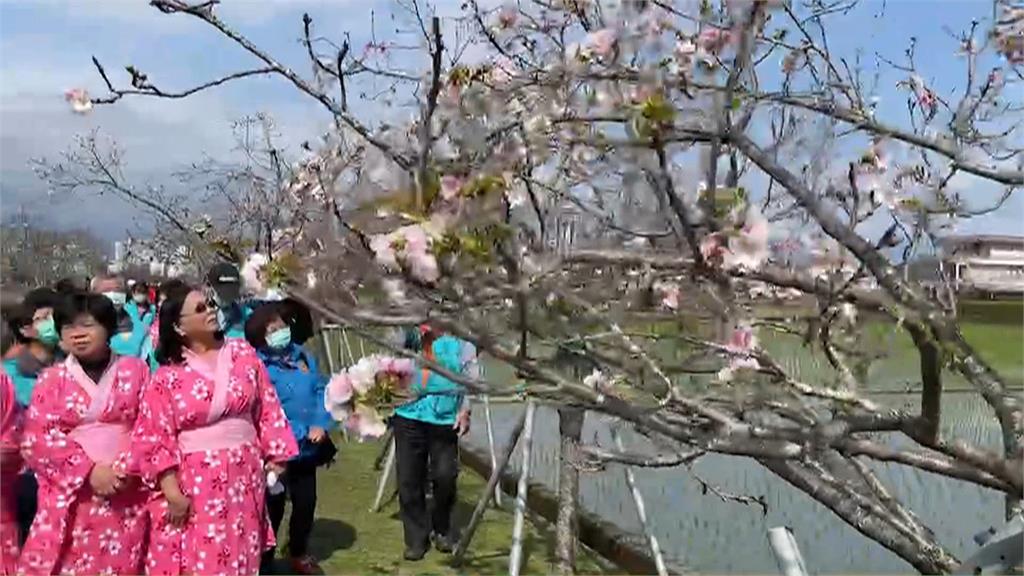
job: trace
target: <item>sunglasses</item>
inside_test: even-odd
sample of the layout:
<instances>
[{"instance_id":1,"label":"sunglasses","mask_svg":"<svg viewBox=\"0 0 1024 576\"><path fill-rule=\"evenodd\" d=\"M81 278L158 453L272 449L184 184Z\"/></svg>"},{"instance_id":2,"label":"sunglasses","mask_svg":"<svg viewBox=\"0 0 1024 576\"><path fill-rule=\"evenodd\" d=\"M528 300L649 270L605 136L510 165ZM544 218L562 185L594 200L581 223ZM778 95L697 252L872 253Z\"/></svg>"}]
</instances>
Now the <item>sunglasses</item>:
<instances>
[{"instance_id":1,"label":"sunglasses","mask_svg":"<svg viewBox=\"0 0 1024 576\"><path fill-rule=\"evenodd\" d=\"M186 316L204 314L209 311L218 309L218 305L212 299L205 302L202 302L198 304L193 312L183 313L182 316Z\"/></svg>"}]
</instances>

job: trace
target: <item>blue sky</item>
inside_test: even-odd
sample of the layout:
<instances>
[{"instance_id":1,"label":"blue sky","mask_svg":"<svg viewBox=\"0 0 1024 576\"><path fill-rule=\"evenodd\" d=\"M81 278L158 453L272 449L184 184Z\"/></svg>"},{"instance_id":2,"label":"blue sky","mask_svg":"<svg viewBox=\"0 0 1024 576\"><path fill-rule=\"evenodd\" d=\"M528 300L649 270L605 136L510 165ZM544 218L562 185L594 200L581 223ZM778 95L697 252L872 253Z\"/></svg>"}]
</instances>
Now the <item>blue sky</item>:
<instances>
[{"instance_id":1,"label":"blue sky","mask_svg":"<svg viewBox=\"0 0 1024 576\"><path fill-rule=\"evenodd\" d=\"M5 218L21 206L41 220L57 226L85 226L111 241L134 227L138 214L114 198L53 199L27 166L30 157L54 157L69 145L74 135L97 127L117 140L126 151L127 176L137 185L165 180L169 173L206 154L223 157L231 148L230 121L261 110L274 116L286 144L293 146L320 133L330 120L324 110L279 78L246 79L181 100L134 98L97 109L88 116L72 115L62 97L65 89L84 86L97 96L105 91L89 59L95 54L122 86L127 82L122 66L133 63L164 89L174 90L255 65L253 58L201 21L182 15L163 15L143 0L0 0L0 211ZM829 38L834 51L852 58L859 47L870 60L875 50L898 60L909 36L918 38L918 66L942 95L961 83L963 62L955 56L956 42L943 28L960 31L973 17L987 18L989 3L979 0L890 0L884 6L882 0L868 0ZM219 16L300 73L309 74L310 66L300 43L302 12L310 12L319 33L339 41L344 31L351 32L353 46L361 47L369 38L370 9L375 10L379 33L387 34L391 0L224 0L218 8ZM1024 202L1018 196L1000 213L972 223L965 230L1019 233L1024 215ZM906 96L894 88L900 76L886 72L880 76L881 116L902 123ZM457 14L459 1L443 0L437 10L443 16ZM991 195L991 190L980 190L979 196Z\"/></svg>"}]
</instances>

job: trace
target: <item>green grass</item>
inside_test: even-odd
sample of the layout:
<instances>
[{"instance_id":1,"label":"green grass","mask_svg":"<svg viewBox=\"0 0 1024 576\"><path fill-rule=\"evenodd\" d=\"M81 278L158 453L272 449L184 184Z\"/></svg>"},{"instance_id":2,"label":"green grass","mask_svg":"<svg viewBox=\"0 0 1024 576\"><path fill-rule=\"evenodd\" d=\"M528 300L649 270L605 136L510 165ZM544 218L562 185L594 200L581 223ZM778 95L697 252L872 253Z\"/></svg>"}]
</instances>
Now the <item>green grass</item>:
<instances>
[{"instance_id":1,"label":"green grass","mask_svg":"<svg viewBox=\"0 0 1024 576\"><path fill-rule=\"evenodd\" d=\"M339 442L339 454L335 465L319 473L317 515L310 542L310 553L318 559L326 574L507 574L513 516L510 511L488 508L471 544L462 567L458 569L451 566L449 557L432 549L423 560L414 563L402 560L403 545L402 526L398 516L397 498L392 498L379 514L368 511L374 499L379 472L373 469L373 463L381 448L379 443ZM545 574L553 572L553 539L528 522L524 547L523 574ZM459 476L458 497L455 513L455 526L465 526L486 482L464 466ZM578 560L578 572L588 574L603 573L600 566L588 552L581 550ZM278 534L279 540L287 540L287 516ZM278 546L279 556L285 556L286 542ZM279 561L279 568L286 568L286 562ZM393 479L387 494L393 493Z\"/></svg>"}]
</instances>

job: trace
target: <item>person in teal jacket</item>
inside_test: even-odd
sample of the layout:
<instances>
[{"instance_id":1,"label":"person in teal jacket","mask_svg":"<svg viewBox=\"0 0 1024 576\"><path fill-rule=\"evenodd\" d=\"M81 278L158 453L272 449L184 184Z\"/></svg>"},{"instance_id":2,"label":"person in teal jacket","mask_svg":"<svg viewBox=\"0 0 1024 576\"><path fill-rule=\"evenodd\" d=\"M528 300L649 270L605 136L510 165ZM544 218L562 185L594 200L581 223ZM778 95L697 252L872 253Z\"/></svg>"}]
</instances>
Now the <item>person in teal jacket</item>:
<instances>
[{"instance_id":1,"label":"person in teal jacket","mask_svg":"<svg viewBox=\"0 0 1024 576\"><path fill-rule=\"evenodd\" d=\"M411 561L419 560L425 555L431 540L439 551L449 554L454 548L458 538L451 525L451 517L456 498L459 438L470 430L470 409L462 388L450 380L423 367L418 372L412 389L420 397L397 408L390 422L395 436L400 511L404 532L405 547L404 558ZM474 346L453 336L436 334L427 325L419 329L423 355L453 373L476 378L480 375ZM426 489L428 480L431 484L434 505L429 515L426 503Z\"/></svg>"},{"instance_id":2,"label":"person in teal jacket","mask_svg":"<svg viewBox=\"0 0 1024 576\"><path fill-rule=\"evenodd\" d=\"M9 327L21 349L18 354L3 361L3 368L14 382L16 399L23 407L27 407L38 375L42 370L52 364L59 353L59 336L52 318L53 310L61 298L56 292L47 288L38 288L27 293L18 307L12 310L5 310Z\"/></svg>"},{"instance_id":3,"label":"person in teal jacket","mask_svg":"<svg viewBox=\"0 0 1024 576\"><path fill-rule=\"evenodd\" d=\"M133 302L131 306L128 305L124 279L116 275L100 275L93 278L91 285L91 291L106 296L114 305L118 312L119 323L117 333L110 338L111 351L120 356L128 356L145 359L144 345L149 335L149 327L153 323L155 315L152 309L140 310Z\"/></svg>"},{"instance_id":4,"label":"person in teal jacket","mask_svg":"<svg viewBox=\"0 0 1024 576\"><path fill-rule=\"evenodd\" d=\"M242 280L237 266L223 261L211 267L207 274L206 282L218 307L218 318L225 336L229 338L245 338L245 324L254 309L241 300Z\"/></svg>"},{"instance_id":5,"label":"person in teal jacket","mask_svg":"<svg viewBox=\"0 0 1024 576\"><path fill-rule=\"evenodd\" d=\"M4 360L3 368L14 382L16 401L24 407L29 404L39 373L57 360L60 353L58 348L59 336L53 318L53 310L60 300L60 294L47 288L38 288L27 293L20 304L14 310L4 310L11 331L22 348L16 356ZM19 543L24 544L36 513L38 484L34 475L30 470L19 475L17 482L17 519L19 527Z\"/></svg>"}]
</instances>

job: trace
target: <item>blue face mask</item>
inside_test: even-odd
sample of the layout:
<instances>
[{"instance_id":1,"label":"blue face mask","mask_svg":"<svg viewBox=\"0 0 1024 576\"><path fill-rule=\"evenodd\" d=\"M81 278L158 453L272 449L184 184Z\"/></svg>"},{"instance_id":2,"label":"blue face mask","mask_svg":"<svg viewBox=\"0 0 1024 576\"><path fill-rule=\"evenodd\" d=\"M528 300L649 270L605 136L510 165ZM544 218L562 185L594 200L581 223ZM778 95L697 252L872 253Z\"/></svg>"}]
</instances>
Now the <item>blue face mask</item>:
<instances>
[{"instance_id":1,"label":"blue face mask","mask_svg":"<svg viewBox=\"0 0 1024 576\"><path fill-rule=\"evenodd\" d=\"M276 350L280 350L286 348L291 342L291 334L290 327L285 326L268 334L266 337L266 342L269 347Z\"/></svg>"}]
</instances>

